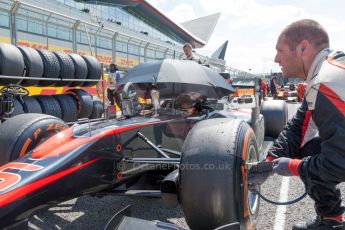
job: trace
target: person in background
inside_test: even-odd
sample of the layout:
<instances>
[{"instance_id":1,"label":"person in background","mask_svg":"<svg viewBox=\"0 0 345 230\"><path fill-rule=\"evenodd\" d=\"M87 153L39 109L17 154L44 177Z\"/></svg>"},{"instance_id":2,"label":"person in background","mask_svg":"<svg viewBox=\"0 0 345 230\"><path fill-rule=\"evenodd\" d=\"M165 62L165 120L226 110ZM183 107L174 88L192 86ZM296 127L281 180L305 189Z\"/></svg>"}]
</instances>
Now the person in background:
<instances>
[{"instance_id":1,"label":"person in background","mask_svg":"<svg viewBox=\"0 0 345 230\"><path fill-rule=\"evenodd\" d=\"M192 45L189 43L185 43L183 47L184 55L185 53L185 58L182 60L191 60L197 62L198 64L202 64L201 60L193 54L192 49Z\"/></svg>"},{"instance_id":2,"label":"person in background","mask_svg":"<svg viewBox=\"0 0 345 230\"><path fill-rule=\"evenodd\" d=\"M298 101L299 102L301 102L303 99L305 93L306 85L307 85L305 81L298 83L297 89Z\"/></svg>"},{"instance_id":3,"label":"person in background","mask_svg":"<svg viewBox=\"0 0 345 230\"><path fill-rule=\"evenodd\" d=\"M157 88L156 84L152 84L150 91L150 95L152 107L153 107L154 115L158 116L158 111L160 108L160 94Z\"/></svg>"},{"instance_id":4,"label":"person in background","mask_svg":"<svg viewBox=\"0 0 345 230\"><path fill-rule=\"evenodd\" d=\"M112 106L113 105L116 103L121 109L121 96L120 94L116 92L117 82L121 79L121 75L120 72L117 67L113 62L112 64L110 64L108 75L108 81L107 96Z\"/></svg>"},{"instance_id":5,"label":"person in background","mask_svg":"<svg viewBox=\"0 0 345 230\"><path fill-rule=\"evenodd\" d=\"M277 73L273 73L273 74L270 80L270 88L271 96L275 99L277 96L277 91L278 87L277 80Z\"/></svg>"},{"instance_id":6,"label":"person in background","mask_svg":"<svg viewBox=\"0 0 345 230\"><path fill-rule=\"evenodd\" d=\"M196 106L198 102L199 102L204 99L203 98L199 93L195 92L191 92L187 93L181 93L176 99L174 103L174 107L176 110L181 112L186 115L197 115L202 110Z\"/></svg>"},{"instance_id":7,"label":"person in background","mask_svg":"<svg viewBox=\"0 0 345 230\"><path fill-rule=\"evenodd\" d=\"M268 152L267 161L274 161L273 172L283 176L299 176L303 182L307 193L313 201L317 217L310 221L294 225L292 230L312 230L345 229L343 215L345 208L342 204L341 193L337 185L345 180L345 90L345 53L341 51L332 51L329 47L329 38L327 32L318 22L308 19L304 19L295 22L287 26L279 36L276 46L277 51L275 61L281 66L284 77L295 76L306 81L307 85L304 98L297 112L280 134ZM252 174L258 178L264 173Z\"/></svg>"},{"instance_id":8,"label":"person in background","mask_svg":"<svg viewBox=\"0 0 345 230\"><path fill-rule=\"evenodd\" d=\"M263 96L263 100L267 95L267 85L265 81L261 80L261 89Z\"/></svg>"}]
</instances>

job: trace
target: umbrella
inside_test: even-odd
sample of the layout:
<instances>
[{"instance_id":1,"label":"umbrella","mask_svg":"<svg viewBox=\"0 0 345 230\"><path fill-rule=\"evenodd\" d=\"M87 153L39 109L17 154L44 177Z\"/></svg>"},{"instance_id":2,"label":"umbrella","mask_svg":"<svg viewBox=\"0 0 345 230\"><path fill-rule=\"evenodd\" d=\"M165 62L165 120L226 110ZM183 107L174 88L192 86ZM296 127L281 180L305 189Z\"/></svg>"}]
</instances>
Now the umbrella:
<instances>
[{"instance_id":1,"label":"umbrella","mask_svg":"<svg viewBox=\"0 0 345 230\"><path fill-rule=\"evenodd\" d=\"M155 84L159 90L161 95L176 93L176 94L193 91L198 92L209 97L219 97L226 96L235 91L229 83L227 83L223 77L216 72L193 61L165 59L166 60L146 62L135 67L128 72L118 83L118 84L122 85L128 82L132 82L134 84Z\"/></svg>"}]
</instances>

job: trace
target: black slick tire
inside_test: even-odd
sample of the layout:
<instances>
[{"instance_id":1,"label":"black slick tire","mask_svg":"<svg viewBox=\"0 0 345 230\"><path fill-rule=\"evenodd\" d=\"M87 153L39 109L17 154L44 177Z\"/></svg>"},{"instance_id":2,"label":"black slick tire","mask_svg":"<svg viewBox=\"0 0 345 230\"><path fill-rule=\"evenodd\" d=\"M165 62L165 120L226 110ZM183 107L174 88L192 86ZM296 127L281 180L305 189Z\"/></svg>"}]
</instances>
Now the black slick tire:
<instances>
[{"instance_id":1,"label":"black slick tire","mask_svg":"<svg viewBox=\"0 0 345 230\"><path fill-rule=\"evenodd\" d=\"M26 153L35 147L43 140L66 128L67 126L63 121L55 117L47 115L41 114L29 113L31 114L24 114L18 115L7 120L2 124L0 126L0 146L3 146L0 150L0 166L5 164L18 158L19 157L23 157L25 153Z\"/></svg>"},{"instance_id":2,"label":"black slick tire","mask_svg":"<svg viewBox=\"0 0 345 230\"><path fill-rule=\"evenodd\" d=\"M92 113L93 109L93 105L92 96L85 91L80 89L71 89L67 91L64 93L72 95L76 101L78 106L78 118L89 118Z\"/></svg>"},{"instance_id":3,"label":"black slick tire","mask_svg":"<svg viewBox=\"0 0 345 230\"><path fill-rule=\"evenodd\" d=\"M23 114L24 112L23 106L17 98L14 98L13 100L13 104L14 108L12 114L11 112L10 117L13 117L20 114Z\"/></svg>"},{"instance_id":4,"label":"black slick tire","mask_svg":"<svg viewBox=\"0 0 345 230\"><path fill-rule=\"evenodd\" d=\"M73 54L69 54L73 62L75 71L74 74L74 79L79 79L77 80L83 79L87 79L88 72L87 65L84 59L78 54L71 53ZM84 83L84 81L74 81L69 85L72 87L78 86L82 86Z\"/></svg>"},{"instance_id":5,"label":"black slick tire","mask_svg":"<svg viewBox=\"0 0 345 230\"><path fill-rule=\"evenodd\" d=\"M255 221L259 208L259 197L248 191L247 186L247 177L243 162L252 162L258 160L258 150L255 135L253 131L247 123L239 119L218 118L202 121L195 125L189 133L186 139L182 149L181 163L179 169L179 195L186 221L191 229L215 229L228 224L235 223L239 223L243 228L248 230L255 229Z\"/></svg>"},{"instance_id":6,"label":"black slick tire","mask_svg":"<svg viewBox=\"0 0 345 230\"><path fill-rule=\"evenodd\" d=\"M42 77L44 69L43 64L43 62L39 54L35 49L28 47L18 47L18 48L21 52L23 56L25 65L25 76L28 77L34 77L38 78ZM22 87L23 86L36 86L39 82L39 80L30 80L26 79L21 82Z\"/></svg>"},{"instance_id":7,"label":"black slick tire","mask_svg":"<svg viewBox=\"0 0 345 230\"><path fill-rule=\"evenodd\" d=\"M101 118L103 114L103 104L100 100L99 98L94 96L93 99L93 109L91 114L89 118L92 119L94 119Z\"/></svg>"},{"instance_id":8,"label":"black slick tire","mask_svg":"<svg viewBox=\"0 0 345 230\"><path fill-rule=\"evenodd\" d=\"M23 76L24 70L24 60L22 54L17 47L10 44L2 43L0 43L0 75L9 76ZM22 80L18 79L9 79L1 78L0 76L0 84L16 84L20 82Z\"/></svg>"},{"instance_id":9,"label":"black slick tire","mask_svg":"<svg viewBox=\"0 0 345 230\"><path fill-rule=\"evenodd\" d=\"M42 113L41 105L39 103L36 99L36 98L29 96L23 96L23 98L22 98L24 103L23 104L23 108L25 113Z\"/></svg>"},{"instance_id":10,"label":"black slick tire","mask_svg":"<svg viewBox=\"0 0 345 230\"><path fill-rule=\"evenodd\" d=\"M87 56L85 55L81 57L85 60L88 70L87 79L96 80L100 80L101 78L101 65L99 61L95 58L91 56ZM97 84L99 82L97 81L93 81L91 82L84 82L83 86L92 86Z\"/></svg>"},{"instance_id":11,"label":"black slick tire","mask_svg":"<svg viewBox=\"0 0 345 230\"><path fill-rule=\"evenodd\" d=\"M286 102L281 100L271 100L267 101L263 101L262 105L261 106L261 114L263 114L265 121L265 136L269 136L273 138L277 138L279 134L283 129L287 123L288 119L288 111Z\"/></svg>"}]
</instances>

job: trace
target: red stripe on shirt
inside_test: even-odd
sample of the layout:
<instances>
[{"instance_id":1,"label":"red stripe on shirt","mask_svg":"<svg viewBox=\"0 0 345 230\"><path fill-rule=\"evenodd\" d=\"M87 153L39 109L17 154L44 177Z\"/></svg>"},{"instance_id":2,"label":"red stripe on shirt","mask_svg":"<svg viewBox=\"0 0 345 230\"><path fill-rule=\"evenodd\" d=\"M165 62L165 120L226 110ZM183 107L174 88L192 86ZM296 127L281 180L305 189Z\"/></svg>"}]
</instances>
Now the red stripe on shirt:
<instances>
[{"instance_id":1,"label":"red stripe on shirt","mask_svg":"<svg viewBox=\"0 0 345 230\"><path fill-rule=\"evenodd\" d=\"M307 131L308 127L311 117L311 111L307 111L305 114L305 116L302 127L302 140L301 144L302 146L304 142L304 138Z\"/></svg>"},{"instance_id":2,"label":"red stripe on shirt","mask_svg":"<svg viewBox=\"0 0 345 230\"><path fill-rule=\"evenodd\" d=\"M320 83L319 92L327 98L345 117L345 104L344 102L335 92L325 85Z\"/></svg>"}]
</instances>

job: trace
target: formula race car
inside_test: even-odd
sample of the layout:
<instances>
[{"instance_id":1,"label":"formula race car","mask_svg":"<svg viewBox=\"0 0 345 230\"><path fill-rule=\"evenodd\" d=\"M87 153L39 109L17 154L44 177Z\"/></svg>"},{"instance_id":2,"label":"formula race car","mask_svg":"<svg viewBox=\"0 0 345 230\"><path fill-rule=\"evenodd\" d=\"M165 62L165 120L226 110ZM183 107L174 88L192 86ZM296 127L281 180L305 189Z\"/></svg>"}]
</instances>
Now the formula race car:
<instances>
[{"instance_id":1,"label":"formula race car","mask_svg":"<svg viewBox=\"0 0 345 230\"><path fill-rule=\"evenodd\" d=\"M38 210L72 198L88 194L98 195L117 194L160 195L167 206L182 205L187 223L191 229L213 229L232 223L238 223L242 229L254 229L255 221L259 208L259 196L249 191L247 184L247 164L265 159L265 136L276 137L287 122L287 108L285 102L276 100L260 102L260 79L248 79L245 85L253 94L253 101L250 108L241 108L241 104L233 104L231 94L236 91L217 73L192 61L165 60L143 63L132 69L120 82L119 91L122 95L122 114L120 118L93 122L83 121L69 127L61 120L53 116L41 114L21 114L7 119L0 127L0 228L21 229L27 227L27 218Z\"/></svg>"}]
</instances>

